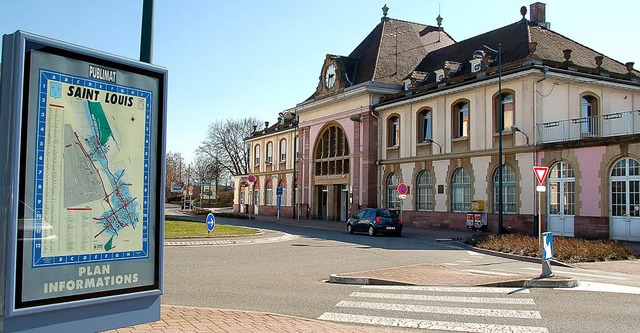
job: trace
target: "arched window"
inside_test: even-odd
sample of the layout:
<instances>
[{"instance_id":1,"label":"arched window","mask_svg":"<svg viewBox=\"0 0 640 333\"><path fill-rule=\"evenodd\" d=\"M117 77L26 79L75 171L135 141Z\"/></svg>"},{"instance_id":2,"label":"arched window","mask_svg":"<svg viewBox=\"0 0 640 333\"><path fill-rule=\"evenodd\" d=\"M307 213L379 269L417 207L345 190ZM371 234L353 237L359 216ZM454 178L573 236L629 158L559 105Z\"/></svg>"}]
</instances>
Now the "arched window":
<instances>
[{"instance_id":1,"label":"arched window","mask_svg":"<svg viewBox=\"0 0 640 333\"><path fill-rule=\"evenodd\" d=\"M418 125L417 123L418 129L418 142L429 142L432 138L432 109L426 109L418 112Z\"/></svg>"},{"instance_id":2,"label":"arched window","mask_svg":"<svg viewBox=\"0 0 640 333\"><path fill-rule=\"evenodd\" d=\"M280 162L285 162L286 160L287 150L286 152L287 147L287 143L286 139L284 139L280 141L280 152L279 150L280 156Z\"/></svg>"},{"instance_id":3,"label":"arched window","mask_svg":"<svg viewBox=\"0 0 640 333\"><path fill-rule=\"evenodd\" d=\"M506 165L502 169L502 209L503 213L516 213L516 179L514 170L510 166ZM500 191L499 186L499 171L497 168L494 175L494 196L493 209L494 213L499 213L499 195Z\"/></svg>"},{"instance_id":4,"label":"arched window","mask_svg":"<svg viewBox=\"0 0 640 333\"><path fill-rule=\"evenodd\" d=\"M515 109L515 104L514 93L508 92L502 92L503 117L503 130L509 130L514 123ZM500 121L500 95L496 94L494 101L494 132L498 133Z\"/></svg>"},{"instance_id":5,"label":"arched window","mask_svg":"<svg viewBox=\"0 0 640 333\"><path fill-rule=\"evenodd\" d=\"M598 101L596 97L592 95L585 95L581 97L581 132L583 136L597 136L600 132L599 119L597 118L598 114Z\"/></svg>"},{"instance_id":6,"label":"arched window","mask_svg":"<svg viewBox=\"0 0 640 333\"><path fill-rule=\"evenodd\" d=\"M266 156L266 160L265 158L266 163L271 164L273 163L273 144L272 142L268 142L267 145Z\"/></svg>"},{"instance_id":7,"label":"arched window","mask_svg":"<svg viewBox=\"0 0 640 333\"><path fill-rule=\"evenodd\" d=\"M399 184L399 178L395 173L391 173L387 178L386 186L387 202L386 209L397 209L401 206L399 204L397 188Z\"/></svg>"},{"instance_id":8,"label":"arched window","mask_svg":"<svg viewBox=\"0 0 640 333\"><path fill-rule=\"evenodd\" d=\"M434 196L434 192L431 174L427 170L422 170L418 175L416 179L417 190L416 201L416 206L418 210L433 210L434 208L433 200Z\"/></svg>"},{"instance_id":9,"label":"arched window","mask_svg":"<svg viewBox=\"0 0 640 333\"><path fill-rule=\"evenodd\" d=\"M349 151L348 146L346 143L347 140L343 130L337 126L328 127L318 136L319 140L317 141L314 154L315 158L315 176L326 175L341 175L350 173L349 162Z\"/></svg>"},{"instance_id":10,"label":"arched window","mask_svg":"<svg viewBox=\"0 0 640 333\"><path fill-rule=\"evenodd\" d=\"M459 102L453 106L453 116L454 138L461 138L469 136L470 123L469 112L469 104L466 102Z\"/></svg>"},{"instance_id":11,"label":"arched window","mask_svg":"<svg viewBox=\"0 0 640 333\"><path fill-rule=\"evenodd\" d=\"M260 147L259 145L255 145L254 150L254 163L255 165L259 165L260 163Z\"/></svg>"},{"instance_id":12,"label":"arched window","mask_svg":"<svg viewBox=\"0 0 640 333\"><path fill-rule=\"evenodd\" d=\"M463 168L459 168L454 171L451 181L451 201L452 205L451 208L453 212L465 212L471 210L471 187L470 176L468 172Z\"/></svg>"},{"instance_id":13,"label":"arched window","mask_svg":"<svg viewBox=\"0 0 640 333\"><path fill-rule=\"evenodd\" d=\"M265 187L265 205L273 205L273 187L271 179L269 179L266 184Z\"/></svg>"},{"instance_id":14,"label":"arched window","mask_svg":"<svg viewBox=\"0 0 640 333\"><path fill-rule=\"evenodd\" d=\"M400 117L398 116L393 116L389 118L388 123L388 147L394 147L399 145L400 143Z\"/></svg>"},{"instance_id":15,"label":"arched window","mask_svg":"<svg viewBox=\"0 0 640 333\"><path fill-rule=\"evenodd\" d=\"M637 208L640 206L640 164L637 160L630 158L625 158L616 163L611 172L611 212L614 217L622 217L631 216L636 217L640 216L640 209Z\"/></svg>"}]
</instances>

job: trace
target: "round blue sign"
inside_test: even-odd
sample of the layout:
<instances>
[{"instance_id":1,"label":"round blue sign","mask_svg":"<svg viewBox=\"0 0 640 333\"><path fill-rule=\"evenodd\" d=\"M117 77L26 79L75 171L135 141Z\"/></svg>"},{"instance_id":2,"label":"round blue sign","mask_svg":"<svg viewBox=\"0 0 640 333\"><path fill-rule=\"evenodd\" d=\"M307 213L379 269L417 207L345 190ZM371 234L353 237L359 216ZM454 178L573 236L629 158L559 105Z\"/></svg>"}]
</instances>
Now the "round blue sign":
<instances>
[{"instance_id":1,"label":"round blue sign","mask_svg":"<svg viewBox=\"0 0 640 333\"><path fill-rule=\"evenodd\" d=\"M215 218L213 214L211 213L210 212L207 216L206 222L207 228L209 232L213 231L215 227Z\"/></svg>"}]
</instances>

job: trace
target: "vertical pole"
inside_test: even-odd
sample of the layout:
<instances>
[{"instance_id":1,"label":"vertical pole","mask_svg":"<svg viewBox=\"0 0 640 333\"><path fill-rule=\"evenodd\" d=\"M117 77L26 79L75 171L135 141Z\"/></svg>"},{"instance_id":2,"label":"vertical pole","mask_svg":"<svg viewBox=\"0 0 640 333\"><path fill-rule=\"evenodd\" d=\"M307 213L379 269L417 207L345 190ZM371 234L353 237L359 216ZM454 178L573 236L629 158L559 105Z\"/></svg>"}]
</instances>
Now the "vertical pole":
<instances>
[{"instance_id":1,"label":"vertical pole","mask_svg":"<svg viewBox=\"0 0 640 333\"><path fill-rule=\"evenodd\" d=\"M542 231L541 233L542 227L541 228L542 223L541 208L542 192L538 192L538 230L539 248L541 252L542 250Z\"/></svg>"},{"instance_id":2,"label":"vertical pole","mask_svg":"<svg viewBox=\"0 0 640 333\"><path fill-rule=\"evenodd\" d=\"M142 23L141 36L140 57L140 61L148 63L151 63L152 59L153 33L153 16L154 0L143 0Z\"/></svg>"},{"instance_id":3,"label":"vertical pole","mask_svg":"<svg viewBox=\"0 0 640 333\"><path fill-rule=\"evenodd\" d=\"M503 112L503 101L501 80L502 72L501 48L501 44L498 44L498 66L499 64L498 72L499 94L499 116L498 114L499 122L499 147L498 170L499 186L498 201L499 205L498 228L498 234L503 234L503 165L502 155L503 147L503 129L504 125Z\"/></svg>"}]
</instances>

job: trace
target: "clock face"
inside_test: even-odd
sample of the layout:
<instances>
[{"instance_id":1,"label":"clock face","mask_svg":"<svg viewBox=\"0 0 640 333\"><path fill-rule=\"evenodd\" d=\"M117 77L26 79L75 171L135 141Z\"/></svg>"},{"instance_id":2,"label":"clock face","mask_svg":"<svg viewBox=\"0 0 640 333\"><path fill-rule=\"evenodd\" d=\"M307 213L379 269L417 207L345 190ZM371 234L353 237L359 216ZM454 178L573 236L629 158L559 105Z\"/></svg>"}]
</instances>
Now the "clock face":
<instances>
[{"instance_id":1,"label":"clock face","mask_svg":"<svg viewBox=\"0 0 640 333\"><path fill-rule=\"evenodd\" d=\"M336 79L336 69L334 64L330 64L327 68L325 74L325 85L327 88L331 88L334 86Z\"/></svg>"}]
</instances>

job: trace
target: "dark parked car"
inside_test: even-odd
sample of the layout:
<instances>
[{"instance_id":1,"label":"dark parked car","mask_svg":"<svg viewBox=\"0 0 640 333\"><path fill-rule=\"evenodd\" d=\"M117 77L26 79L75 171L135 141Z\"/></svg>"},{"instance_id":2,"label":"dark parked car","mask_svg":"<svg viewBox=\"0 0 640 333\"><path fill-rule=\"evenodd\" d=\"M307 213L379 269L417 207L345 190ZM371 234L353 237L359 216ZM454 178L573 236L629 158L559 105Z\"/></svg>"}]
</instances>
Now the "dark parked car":
<instances>
[{"instance_id":1,"label":"dark parked car","mask_svg":"<svg viewBox=\"0 0 640 333\"><path fill-rule=\"evenodd\" d=\"M347 232L351 234L355 232L366 232L370 235L373 236L379 233L390 233L399 236L401 236L403 224L396 211L392 211L385 209L367 208L362 210L356 215L348 219L347 224Z\"/></svg>"}]
</instances>

